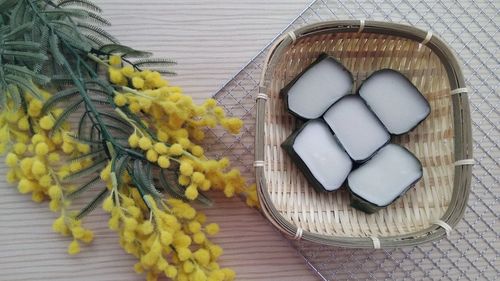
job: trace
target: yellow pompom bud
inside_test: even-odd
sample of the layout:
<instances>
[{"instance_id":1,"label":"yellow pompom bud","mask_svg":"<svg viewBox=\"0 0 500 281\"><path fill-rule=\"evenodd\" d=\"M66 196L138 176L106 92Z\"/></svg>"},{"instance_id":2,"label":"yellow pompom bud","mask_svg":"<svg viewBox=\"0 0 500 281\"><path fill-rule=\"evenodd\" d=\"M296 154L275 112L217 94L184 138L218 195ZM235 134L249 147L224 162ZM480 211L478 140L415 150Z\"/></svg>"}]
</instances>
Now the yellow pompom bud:
<instances>
[{"instance_id":1,"label":"yellow pompom bud","mask_svg":"<svg viewBox=\"0 0 500 281\"><path fill-rule=\"evenodd\" d=\"M191 181L190 177L182 175L180 175L178 179L178 183L181 185L185 186L189 185Z\"/></svg>"},{"instance_id":2,"label":"yellow pompom bud","mask_svg":"<svg viewBox=\"0 0 500 281\"><path fill-rule=\"evenodd\" d=\"M218 106L216 106L213 110L213 111L217 118L223 118L225 117L225 113L223 109L224 108L222 108Z\"/></svg>"},{"instance_id":3,"label":"yellow pompom bud","mask_svg":"<svg viewBox=\"0 0 500 281\"><path fill-rule=\"evenodd\" d=\"M171 233L167 231L162 231L160 235L160 241L163 246L168 246L172 243L173 239L173 237Z\"/></svg>"},{"instance_id":4,"label":"yellow pompom bud","mask_svg":"<svg viewBox=\"0 0 500 281\"><path fill-rule=\"evenodd\" d=\"M224 269L221 269L225 276L225 280L232 281L236 277L236 273L231 269L227 268L222 268Z\"/></svg>"},{"instance_id":5,"label":"yellow pompom bud","mask_svg":"<svg viewBox=\"0 0 500 281\"><path fill-rule=\"evenodd\" d=\"M135 148L139 145L139 139L140 139L138 135L134 133L135 134L130 135L128 139L128 144L129 142L130 147Z\"/></svg>"},{"instance_id":6,"label":"yellow pompom bud","mask_svg":"<svg viewBox=\"0 0 500 281\"><path fill-rule=\"evenodd\" d=\"M39 134L34 134L36 135L33 135L31 139L32 143L32 144L36 144L40 142L44 142L45 141L45 137L43 135Z\"/></svg>"},{"instance_id":7,"label":"yellow pompom bud","mask_svg":"<svg viewBox=\"0 0 500 281\"><path fill-rule=\"evenodd\" d=\"M49 130L53 128L54 124L54 120L51 116L47 115L47 116L42 117L39 122L41 128L45 130Z\"/></svg>"},{"instance_id":8,"label":"yellow pompom bud","mask_svg":"<svg viewBox=\"0 0 500 281\"><path fill-rule=\"evenodd\" d=\"M81 241L86 242L84 243L89 243L93 241L94 235L94 233L90 230L85 230L82 237L81 236Z\"/></svg>"},{"instance_id":9,"label":"yellow pompom bud","mask_svg":"<svg viewBox=\"0 0 500 281\"><path fill-rule=\"evenodd\" d=\"M209 190L211 186L211 182L209 180L205 179L199 186L199 189L203 191L207 191Z\"/></svg>"},{"instance_id":10,"label":"yellow pompom bud","mask_svg":"<svg viewBox=\"0 0 500 281\"><path fill-rule=\"evenodd\" d=\"M29 129L30 125L28 121L28 118L26 117L22 117L24 118L20 118L17 124L18 128L22 131L25 131Z\"/></svg>"},{"instance_id":11,"label":"yellow pompom bud","mask_svg":"<svg viewBox=\"0 0 500 281\"><path fill-rule=\"evenodd\" d=\"M187 199L192 200L196 199L198 197L199 193L196 186L192 184L187 187L185 191L185 195Z\"/></svg>"},{"instance_id":12,"label":"yellow pompom bud","mask_svg":"<svg viewBox=\"0 0 500 281\"><path fill-rule=\"evenodd\" d=\"M53 231L64 235L68 232L68 228L64 220L64 218L65 217L61 216L55 220L52 225L52 227Z\"/></svg>"},{"instance_id":13,"label":"yellow pompom bud","mask_svg":"<svg viewBox=\"0 0 500 281\"><path fill-rule=\"evenodd\" d=\"M55 200L59 200L61 198L62 194L62 189L57 185L53 185L49 188L48 195L49 195L51 199Z\"/></svg>"},{"instance_id":14,"label":"yellow pompom bud","mask_svg":"<svg viewBox=\"0 0 500 281\"><path fill-rule=\"evenodd\" d=\"M157 161L159 166L164 169L169 168L170 164L170 161L168 157L164 156L160 156Z\"/></svg>"},{"instance_id":15,"label":"yellow pompom bud","mask_svg":"<svg viewBox=\"0 0 500 281\"><path fill-rule=\"evenodd\" d=\"M109 58L109 63L114 66L122 64L121 63L121 56L117 55L111 55Z\"/></svg>"},{"instance_id":16,"label":"yellow pompom bud","mask_svg":"<svg viewBox=\"0 0 500 281\"><path fill-rule=\"evenodd\" d=\"M176 249L177 251L178 257L180 261L184 261L190 258L192 254L190 250L187 248L178 248Z\"/></svg>"},{"instance_id":17,"label":"yellow pompom bud","mask_svg":"<svg viewBox=\"0 0 500 281\"><path fill-rule=\"evenodd\" d=\"M138 77L133 77L132 80L132 84L134 88L138 89L142 89L144 86L144 80L142 78Z\"/></svg>"},{"instance_id":18,"label":"yellow pompom bud","mask_svg":"<svg viewBox=\"0 0 500 281\"><path fill-rule=\"evenodd\" d=\"M20 161L20 165L21 169L24 174L28 174L32 172L31 171L34 160L33 158L25 158Z\"/></svg>"},{"instance_id":19,"label":"yellow pompom bud","mask_svg":"<svg viewBox=\"0 0 500 281\"><path fill-rule=\"evenodd\" d=\"M201 224L197 221L191 221L190 223L189 221L188 228L191 233L196 233L200 232L201 228Z\"/></svg>"},{"instance_id":20,"label":"yellow pompom bud","mask_svg":"<svg viewBox=\"0 0 500 281\"><path fill-rule=\"evenodd\" d=\"M36 99L32 99L29 104L28 108L28 112L29 116L33 117L37 117L40 113L43 106L42 102L40 100Z\"/></svg>"},{"instance_id":21,"label":"yellow pompom bud","mask_svg":"<svg viewBox=\"0 0 500 281\"><path fill-rule=\"evenodd\" d=\"M35 152L38 156L42 156L46 155L49 151L49 148L47 144L43 142L39 142L41 143L36 144L35 148Z\"/></svg>"},{"instance_id":22,"label":"yellow pompom bud","mask_svg":"<svg viewBox=\"0 0 500 281\"><path fill-rule=\"evenodd\" d=\"M154 150L159 154L166 154L168 151L168 147L163 143L159 142L154 144Z\"/></svg>"},{"instance_id":23,"label":"yellow pompom bud","mask_svg":"<svg viewBox=\"0 0 500 281\"><path fill-rule=\"evenodd\" d=\"M152 146L152 142L150 138L146 137L141 137L138 143L140 148L144 150L147 150L151 148Z\"/></svg>"},{"instance_id":24,"label":"yellow pompom bud","mask_svg":"<svg viewBox=\"0 0 500 281\"><path fill-rule=\"evenodd\" d=\"M167 267L164 272L166 277L173 279L174 278L177 276L177 270L174 266L170 265L168 266Z\"/></svg>"},{"instance_id":25,"label":"yellow pompom bud","mask_svg":"<svg viewBox=\"0 0 500 281\"><path fill-rule=\"evenodd\" d=\"M12 153L8 153L5 159L5 161L6 165L10 167L14 167L16 166L18 162L18 158L16 154Z\"/></svg>"},{"instance_id":26,"label":"yellow pompom bud","mask_svg":"<svg viewBox=\"0 0 500 281\"><path fill-rule=\"evenodd\" d=\"M199 157L201 157L204 153L204 151L202 147L197 145L196 145L191 148L191 152L194 156Z\"/></svg>"},{"instance_id":27,"label":"yellow pompom bud","mask_svg":"<svg viewBox=\"0 0 500 281\"><path fill-rule=\"evenodd\" d=\"M121 70L123 74L127 76L131 76L134 72L134 68L132 66L128 65L124 67Z\"/></svg>"},{"instance_id":28,"label":"yellow pompom bud","mask_svg":"<svg viewBox=\"0 0 500 281\"><path fill-rule=\"evenodd\" d=\"M128 100L126 96L122 94L118 94L116 95L115 95L114 99L114 103L118 106L120 107L126 105L128 102Z\"/></svg>"},{"instance_id":29,"label":"yellow pompom bud","mask_svg":"<svg viewBox=\"0 0 500 281\"><path fill-rule=\"evenodd\" d=\"M152 233L154 229L153 224L149 221L144 221L143 223L138 226L138 230L141 234L146 235L148 235Z\"/></svg>"},{"instance_id":30,"label":"yellow pompom bud","mask_svg":"<svg viewBox=\"0 0 500 281\"><path fill-rule=\"evenodd\" d=\"M158 159L158 153L153 149L149 149L146 153L146 157L148 161L152 162L156 162Z\"/></svg>"},{"instance_id":31,"label":"yellow pompom bud","mask_svg":"<svg viewBox=\"0 0 500 281\"><path fill-rule=\"evenodd\" d=\"M193 235L193 241L197 244L202 244L206 241L206 237L204 233L202 232L198 232Z\"/></svg>"},{"instance_id":32,"label":"yellow pompom bud","mask_svg":"<svg viewBox=\"0 0 500 281\"><path fill-rule=\"evenodd\" d=\"M52 183L52 179L50 175L45 175L43 176L38 180L39 184L43 187L49 187Z\"/></svg>"},{"instance_id":33,"label":"yellow pompom bud","mask_svg":"<svg viewBox=\"0 0 500 281\"><path fill-rule=\"evenodd\" d=\"M21 155L25 153L27 148L26 149L26 145L23 143L16 143L13 148L14 152L19 155Z\"/></svg>"},{"instance_id":34,"label":"yellow pompom bud","mask_svg":"<svg viewBox=\"0 0 500 281\"><path fill-rule=\"evenodd\" d=\"M210 245L208 248L212 257L215 259L222 255L223 251L221 247L217 245L213 244L214 245Z\"/></svg>"},{"instance_id":35,"label":"yellow pompom bud","mask_svg":"<svg viewBox=\"0 0 500 281\"><path fill-rule=\"evenodd\" d=\"M73 240L68 247L68 254L73 255L78 254L80 251L80 246L77 240Z\"/></svg>"},{"instance_id":36,"label":"yellow pompom bud","mask_svg":"<svg viewBox=\"0 0 500 281\"><path fill-rule=\"evenodd\" d=\"M192 262L188 260L183 263L183 270L185 273L189 273L193 272L194 268L194 266Z\"/></svg>"},{"instance_id":37,"label":"yellow pompom bud","mask_svg":"<svg viewBox=\"0 0 500 281\"><path fill-rule=\"evenodd\" d=\"M112 83L119 84L123 81L124 78L122 74L118 69L111 67L109 69L108 67L109 79Z\"/></svg>"},{"instance_id":38,"label":"yellow pompom bud","mask_svg":"<svg viewBox=\"0 0 500 281\"><path fill-rule=\"evenodd\" d=\"M125 230L130 231L134 231L137 227L137 221L133 218L124 218L123 221Z\"/></svg>"},{"instance_id":39,"label":"yellow pompom bud","mask_svg":"<svg viewBox=\"0 0 500 281\"><path fill-rule=\"evenodd\" d=\"M58 153L54 152L48 155L48 159L49 163L58 163L60 161L60 157Z\"/></svg>"},{"instance_id":40,"label":"yellow pompom bud","mask_svg":"<svg viewBox=\"0 0 500 281\"><path fill-rule=\"evenodd\" d=\"M69 154L73 152L74 151L74 147L71 143L67 142L64 142L62 146L62 149L64 153Z\"/></svg>"},{"instance_id":41,"label":"yellow pompom bud","mask_svg":"<svg viewBox=\"0 0 500 281\"><path fill-rule=\"evenodd\" d=\"M174 156L178 156L182 154L183 153L183 149L181 145L176 143L177 144L174 144L170 147L169 152L170 154Z\"/></svg>"},{"instance_id":42,"label":"yellow pompom bud","mask_svg":"<svg viewBox=\"0 0 500 281\"><path fill-rule=\"evenodd\" d=\"M29 192L33 191L34 187L34 183L27 179L21 179L18 184L18 189L20 193L25 194Z\"/></svg>"},{"instance_id":43,"label":"yellow pompom bud","mask_svg":"<svg viewBox=\"0 0 500 281\"><path fill-rule=\"evenodd\" d=\"M206 179L205 178L204 174L203 174L199 172L194 172L191 176L192 182L199 185L199 184L204 183L202 182Z\"/></svg>"},{"instance_id":44,"label":"yellow pompom bud","mask_svg":"<svg viewBox=\"0 0 500 281\"><path fill-rule=\"evenodd\" d=\"M81 239L84 235L85 230L80 226L76 226L78 227L73 227L71 230L73 237L77 239Z\"/></svg>"},{"instance_id":45,"label":"yellow pompom bud","mask_svg":"<svg viewBox=\"0 0 500 281\"><path fill-rule=\"evenodd\" d=\"M17 181L18 179L17 174L16 176L16 171L12 169L8 171L6 177L7 182L12 184L13 183Z\"/></svg>"},{"instance_id":46,"label":"yellow pompom bud","mask_svg":"<svg viewBox=\"0 0 500 281\"><path fill-rule=\"evenodd\" d=\"M179 170L180 171L182 175L189 176L191 176L193 172L193 167L190 163L186 161L182 161L180 165Z\"/></svg>"},{"instance_id":47,"label":"yellow pompom bud","mask_svg":"<svg viewBox=\"0 0 500 281\"><path fill-rule=\"evenodd\" d=\"M219 231L220 230L219 225L215 223L210 223L212 224L208 224L205 228L208 235L216 235Z\"/></svg>"},{"instance_id":48,"label":"yellow pompom bud","mask_svg":"<svg viewBox=\"0 0 500 281\"><path fill-rule=\"evenodd\" d=\"M114 205L112 196L108 196L104 201L102 206L103 210L108 211L106 212L111 212L112 208L113 210Z\"/></svg>"},{"instance_id":49,"label":"yellow pompom bud","mask_svg":"<svg viewBox=\"0 0 500 281\"><path fill-rule=\"evenodd\" d=\"M169 136L166 132L160 131L158 131L157 134L158 139L163 142L167 142L169 138Z\"/></svg>"},{"instance_id":50,"label":"yellow pompom bud","mask_svg":"<svg viewBox=\"0 0 500 281\"><path fill-rule=\"evenodd\" d=\"M78 143L77 142L76 147L79 152L85 153L89 153L90 151L90 145L83 143Z\"/></svg>"},{"instance_id":51,"label":"yellow pompom bud","mask_svg":"<svg viewBox=\"0 0 500 281\"><path fill-rule=\"evenodd\" d=\"M31 168L32 173L37 176L40 176L46 173L46 167L44 163L38 160L34 160L33 164Z\"/></svg>"},{"instance_id":52,"label":"yellow pompom bud","mask_svg":"<svg viewBox=\"0 0 500 281\"><path fill-rule=\"evenodd\" d=\"M202 248L200 249L198 249L193 255L197 262L204 266L208 265L210 261L210 255L208 250Z\"/></svg>"}]
</instances>

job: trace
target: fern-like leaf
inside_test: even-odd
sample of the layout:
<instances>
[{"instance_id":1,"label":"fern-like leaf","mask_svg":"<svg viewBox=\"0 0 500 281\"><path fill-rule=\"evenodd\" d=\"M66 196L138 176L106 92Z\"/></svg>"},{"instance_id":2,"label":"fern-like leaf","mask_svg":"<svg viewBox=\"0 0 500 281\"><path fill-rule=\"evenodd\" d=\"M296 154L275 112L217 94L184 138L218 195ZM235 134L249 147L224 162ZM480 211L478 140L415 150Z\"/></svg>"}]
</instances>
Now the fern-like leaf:
<instances>
[{"instance_id":1,"label":"fern-like leaf","mask_svg":"<svg viewBox=\"0 0 500 281\"><path fill-rule=\"evenodd\" d=\"M57 117L53 127L49 134L51 136L62 126L69 116L73 113L80 107L83 102L82 98L67 108Z\"/></svg>"},{"instance_id":2,"label":"fern-like leaf","mask_svg":"<svg viewBox=\"0 0 500 281\"><path fill-rule=\"evenodd\" d=\"M78 220L79 220L87 215L93 211L98 205L102 203L102 202L106 197L108 193L109 192L107 188L104 188L87 206L83 208L75 218Z\"/></svg>"},{"instance_id":3,"label":"fern-like leaf","mask_svg":"<svg viewBox=\"0 0 500 281\"><path fill-rule=\"evenodd\" d=\"M102 41L105 42L111 42L116 44L118 41L115 37L101 28L97 26L82 22L77 24L77 26L85 31L89 32L94 35Z\"/></svg>"},{"instance_id":4,"label":"fern-like leaf","mask_svg":"<svg viewBox=\"0 0 500 281\"><path fill-rule=\"evenodd\" d=\"M79 171L70 174L63 179L65 181L69 181L74 179L92 174L98 171L103 168L107 163L108 158L104 158L91 164L90 166L86 167Z\"/></svg>"},{"instance_id":5,"label":"fern-like leaf","mask_svg":"<svg viewBox=\"0 0 500 281\"><path fill-rule=\"evenodd\" d=\"M63 0L58 3L57 6L58 7L77 6L82 8L88 11L91 11L100 13L102 12L101 8L96 5L90 1L86 0Z\"/></svg>"},{"instance_id":6,"label":"fern-like leaf","mask_svg":"<svg viewBox=\"0 0 500 281\"><path fill-rule=\"evenodd\" d=\"M17 85L11 84L7 86L8 90L8 93L10 98L12 102L12 108L10 108L14 111L16 111L21 107L22 101L22 99L21 94L18 87L16 86Z\"/></svg>"},{"instance_id":7,"label":"fern-like leaf","mask_svg":"<svg viewBox=\"0 0 500 281\"><path fill-rule=\"evenodd\" d=\"M43 107L41 111L42 116L43 115L50 111L54 106L60 102L65 101L66 101L71 98L76 96L80 93L76 87L72 87L63 90L56 93L52 96L45 102Z\"/></svg>"},{"instance_id":8,"label":"fern-like leaf","mask_svg":"<svg viewBox=\"0 0 500 281\"><path fill-rule=\"evenodd\" d=\"M14 39L12 38L17 38L22 34L32 29L33 25L33 23L31 22L27 22L29 23L26 23L16 27L13 29L8 33L4 35L4 38L7 40Z\"/></svg>"},{"instance_id":9,"label":"fern-like leaf","mask_svg":"<svg viewBox=\"0 0 500 281\"><path fill-rule=\"evenodd\" d=\"M25 91L31 92L35 98L39 99L43 99L40 95L39 91L34 84L30 81L22 77L17 76L12 74L6 74L4 80L10 83L17 85L17 86Z\"/></svg>"},{"instance_id":10,"label":"fern-like leaf","mask_svg":"<svg viewBox=\"0 0 500 281\"><path fill-rule=\"evenodd\" d=\"M106 44L108 45L104 45L98 50L100 51L109 54L122 54L122 56L133 57L149 57L153 55L151 54L153 53L136 50L127 46L118 44Z\"/></svg>"},{"instance_id":11,"label":"fern-like leaf","mask_svg":"<svg viewBox=\"0 0 500 281\"><path fill-rule=\"evenodd\" d=\"M36 42L26 41L8 41L3 43L3 47L6 49L17 50L26 50L28 51L39 50L40 46L40 44Z\"/></svg>"},{"instance_id":12,"label":"fern-like leaf","mask_svg":"<svg viewBox=\"0 0 500 281\"><path fill-rule=\"evenodd\" d=\"M42 85L44 85L50 81L50 78L44 75L36 73L26 67L22 66L19 66L11 64L4 64L3 67L5 70L11 73L15 73L16 74L32 80Z\"/></svg>"},{"instance_id":13,"label":"fern-like leaf","mask_svg":"<svg viewBox=\"0 0 500 281\"><path fill-rule=\"evenodd\" d=\"M92 179L75 190L65 196L65 198L70 199L70 200L75 198L77 197L99 182L100 178L100 176L97 176Z\"/></svg>"},{"instance_id":14,"label":"fern-like leaf","mask_svg":"<svg viewBox=\"0 0 500 281\"><path fill-rule=\"evenodd\" d=\"M174 61L169 59L163 58L144 58L146 59L142 59L136 60L133 62L133 64L139 67L158 66L162 66L173 65L178 64Z\"/></svg>"},{"instance_id":15,"label":"fern-like leaf","mask_svg":"<svg viewBox=\"0 0 500 281\"><path fill-rule=\"evenodd\" d=\"M93 150L87 153L83 154L73 157L69 160L70 162L84 159L93 158L97 156L103 155L104 151L104 147L98 149L97 150Z\"/></svg>"},{"instance_id":16,"label":"fern-like leaf","mask_svg":"<svg viewBox=\"0 0 500 281\"><path fill-rule=\"evenodd\" d=\"M118 186L121 186L122 182L122 178L124 173L127 168L130 157L127 155L118 155L114 163L114 168L115 174L117 178L117 182Z\"/></svg>"},{"instance_id":17,"label":"fern-like leaf","mask_svg":"<svg viewBox=\"0 0 500 281\"><path fill-rule=\"evenodd\" d=\"M0 54L0 55L14 59L19 59L24 60L30 62L39 62L47 60L47 56L43 54L39 53L23 51L2 50Z\"/></svg>"}]
</instances>

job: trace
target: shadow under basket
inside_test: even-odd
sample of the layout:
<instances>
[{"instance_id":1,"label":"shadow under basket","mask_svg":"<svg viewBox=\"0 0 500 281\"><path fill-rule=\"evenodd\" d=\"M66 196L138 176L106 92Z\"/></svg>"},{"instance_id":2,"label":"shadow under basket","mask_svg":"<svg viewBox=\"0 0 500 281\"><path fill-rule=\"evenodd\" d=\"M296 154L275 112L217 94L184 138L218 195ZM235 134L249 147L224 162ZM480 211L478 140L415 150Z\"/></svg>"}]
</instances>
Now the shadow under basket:
<instances>
[{"instance_id":1,"label":"shadow under basket","mask_svg":"<svg viewBox=\"0 0 500 281\"><path fill-rule=\"evenodd\" d=\"M274 226L290 237L327 245L357 248L390 248L416 245L438 239L449 233L462 217L468 200L473 162L470 113L466 87L459 64L452 51L442 40L428 32L409 26L383 22L350 20L323 22L306 26L284 35L270 49L263 69L257 101L255 157L256 179L262 212ZM351 207L349 195L345 188L331 193L319 193L315 191L280 145L300 124L288 111L279 91L322 53L326 53L338 59L354 76L353 93L365 78L375 71L386 68L397 70L406 76L424 95L431 105L431 112L427 119L409 133L393 138L394 142L406 147L421 161L423 168L423 177L416 185L394 203L374 214L366 214Z\"/></svg>"}]
</instances>

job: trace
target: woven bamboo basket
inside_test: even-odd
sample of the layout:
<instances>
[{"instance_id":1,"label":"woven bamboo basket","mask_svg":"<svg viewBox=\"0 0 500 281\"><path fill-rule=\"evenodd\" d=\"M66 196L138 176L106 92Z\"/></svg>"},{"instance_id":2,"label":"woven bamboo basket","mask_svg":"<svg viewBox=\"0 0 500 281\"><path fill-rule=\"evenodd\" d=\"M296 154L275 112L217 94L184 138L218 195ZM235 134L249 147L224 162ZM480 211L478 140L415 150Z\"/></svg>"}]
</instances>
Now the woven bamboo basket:
<instances>
[{"instance_id":1,"label":"woven bamboo basket","mask_svg":"<svg viewBox=\"0 0 500 281\"><path fill-rule=\"evenodd\" d=\"M270 49L264 66L257 98L255 157L256 180L262 212L277 229L294 239L301 239L326 245L359 248L390 248L416 245L438 239L449 233L462 217L467 203L470 187L472 164L472 145L470 113L466 87L459 63L451 50L442 40L428 32L409 26L383 22L346 20L323 22L300 28L281 37ZM418 157L423 167L423 177L412 189L390 206L374 214L366 214L351 207L348 192L344 189L330 193L317 193L307 182L305 178L281 147L281 143L296 129L296 119L286 111L284 99L279 95L281 89L322 53L327 53L342 62L352 73L355 79L353 92L363 80L376 70L390 68L403 73L424 95L431 105L431 113L424 122L407 134L393 138L392 142L403 145Z\"/></svg>"}]
</instances>

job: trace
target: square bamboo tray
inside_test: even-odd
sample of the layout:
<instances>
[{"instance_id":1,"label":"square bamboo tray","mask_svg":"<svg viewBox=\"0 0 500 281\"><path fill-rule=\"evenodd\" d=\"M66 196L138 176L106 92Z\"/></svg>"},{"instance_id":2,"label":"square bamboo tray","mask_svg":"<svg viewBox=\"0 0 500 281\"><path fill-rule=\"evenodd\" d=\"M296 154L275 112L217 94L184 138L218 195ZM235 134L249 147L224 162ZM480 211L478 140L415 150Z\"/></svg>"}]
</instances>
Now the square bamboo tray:
<instances>
[{"instance_id":1,"label":"square bamboo tray","mask_svg":"<svg viewBox=\"0 0 500 281\"><path fill-rule=\"evenodd\" d=\"M263 213L277 229L294 239L301 239L326 245L357 248L391 248L416 245L439 239L450 232L463 216L469 195L473 160L470 112L465 82L459 65L452 51L442 40L431 33L409 26L384 22L347 20L323 22L306 26L290 32L276 41L268 53L261 78L257 100L255 154L255 166L258 195ZM351 207L348 193L345 189L331 193L317 193L307 182L302 174L280 146L297 126L295 118L287 112L284 101L279 94L282 88L322 53L326 53L336 58L348 68L354 76L353 92L364 79L376 70L388 68L401 72L422 92L431 105L431 113L423 123L409 133L393 138L394 142L406 147L423 163L423 177L412 189L390 206L372 215L366 214Z\"/></svg>"}]
</instances>

